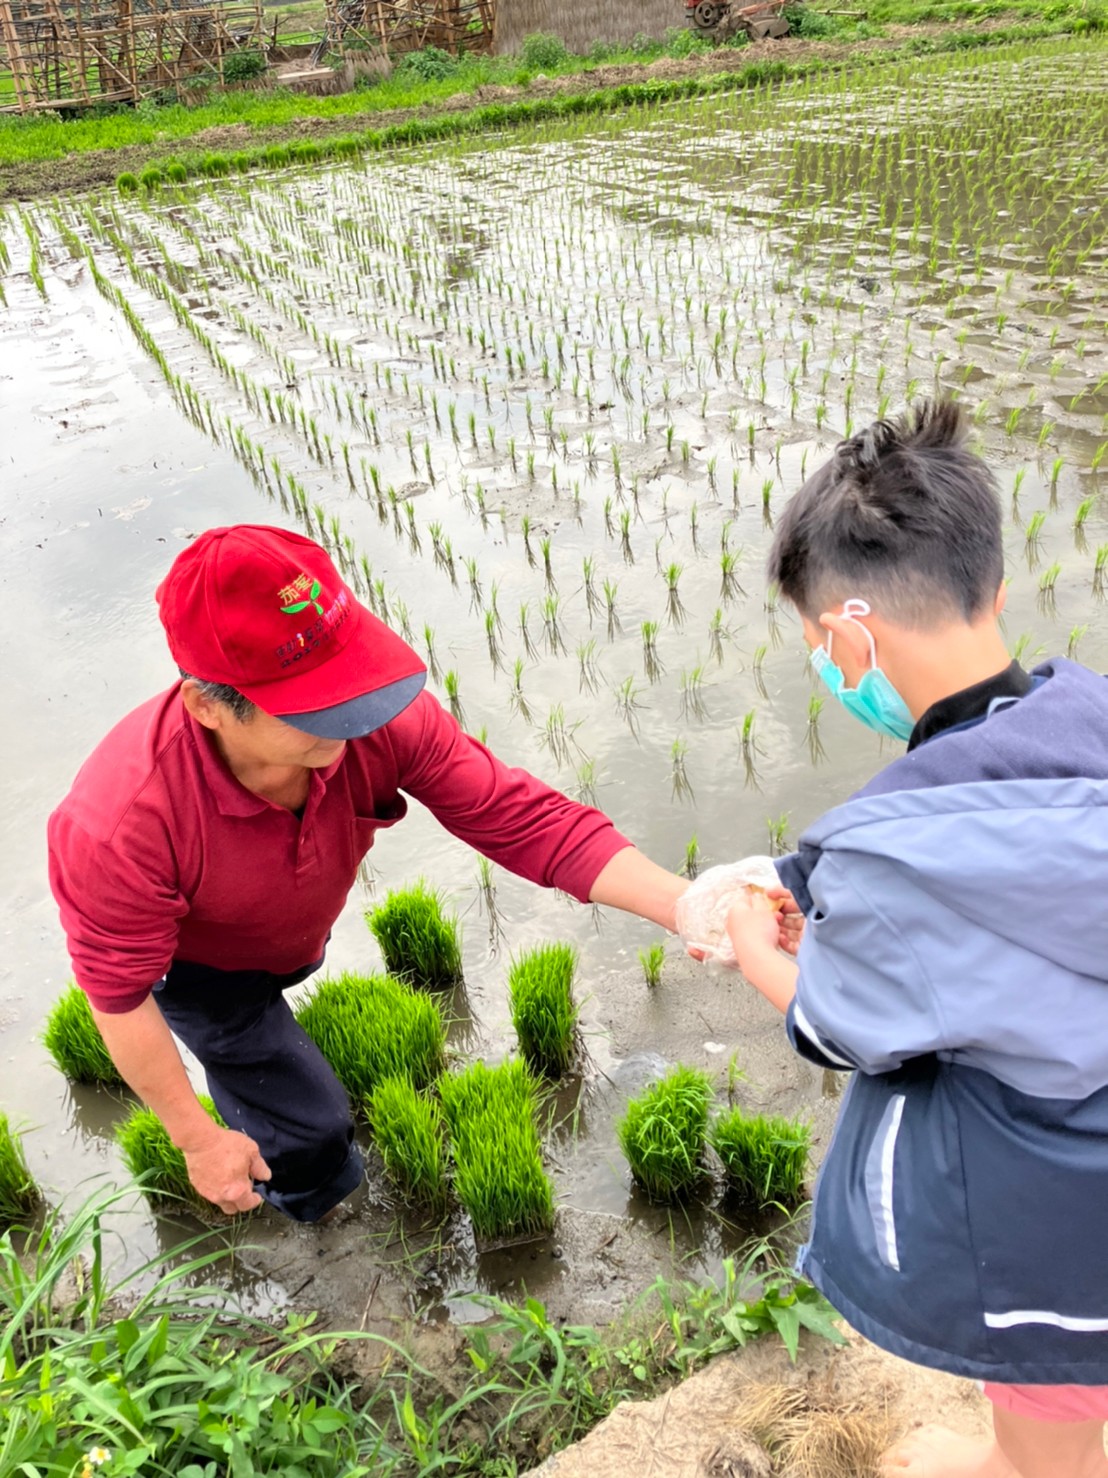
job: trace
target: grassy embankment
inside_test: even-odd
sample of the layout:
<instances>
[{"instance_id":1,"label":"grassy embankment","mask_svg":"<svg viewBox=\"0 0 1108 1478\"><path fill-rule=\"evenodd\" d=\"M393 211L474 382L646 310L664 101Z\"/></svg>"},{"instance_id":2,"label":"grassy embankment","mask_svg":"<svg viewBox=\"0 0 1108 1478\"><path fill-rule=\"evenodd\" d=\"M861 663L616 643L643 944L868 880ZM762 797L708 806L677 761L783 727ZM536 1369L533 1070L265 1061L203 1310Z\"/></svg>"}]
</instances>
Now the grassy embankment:
<instances>
[{"instance_id":1,"label":"grassy embankment","mask_svg":"<svg viewBox=\"0 0 1108 1478\"><path fill-rule=\"evenodd\" d=\"M145 1473L197 1478L218 1473L294 1473L303 1478L423 1478L448 1472L458 1478L511 1478L588 1431L622 1399L660 1391L713 1357L764 1334L777 1334L794 1356L802 1327L841 1341L816 1290L770 1271L756 1252L739 1268L727 1260L720 1285L657 1284L619 1328L556 1327L534 1298L519 1307L489 1298L490 1323L468 1329L448 1376L432 1371L391 1338L313 1331L314 1318L290 1314L281 1326L232 1311L223 1288L225 1253L203 1253L196 1240L114 1284L107 1271L104 1221L130 1193L102 1190L68 1215L49 1210L35 1231L0 1236L0 1471L36 1473L44 1478ZM362 1381L339 1372L363 1369Z\"/></svg>"},{"instance_id":2,"label":"grassy embankment","mask_svg":"<svg viewBox=\"0 0 1108 1478\"><path fill-rule=\"evenodd\" d=\"M741 87L856 59L979 46L1108 28L1108 7L1095 0L869 0L864 21L826 15L809 6L798 16L797 35L782 44L711 48L687 32L672 32L668 40L621 49L598 46L586 57L569 56L552 38L532 37L519 58L472 57L456 62L440 54L420 53L398 65L392 76L339 96L315 97L279 89L230 92L196 107L142 105L96 117L0 116L0 200L107 183L123 173L180 164L187 176L343 155L570 115ZM679 74L637 76L635 70L668 57ZM307 137L300 155L266 157L269 149ZM468 107L482 88L497 87L496 105ZM216 151L225 151L226 169L204 167Z\"/></svg>"}]
</instances>

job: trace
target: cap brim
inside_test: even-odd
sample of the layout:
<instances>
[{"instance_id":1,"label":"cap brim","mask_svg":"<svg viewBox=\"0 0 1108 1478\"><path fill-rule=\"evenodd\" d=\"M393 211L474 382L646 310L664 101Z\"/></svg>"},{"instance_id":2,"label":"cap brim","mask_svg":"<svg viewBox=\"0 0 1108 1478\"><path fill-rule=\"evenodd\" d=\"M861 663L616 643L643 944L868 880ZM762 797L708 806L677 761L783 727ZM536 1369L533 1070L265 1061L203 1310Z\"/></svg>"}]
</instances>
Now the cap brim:
<instances>
[{"instance_id":1,"label":"cap brim","mask_svg":"<svg viewBox=\"0 0 1108 1478\"><path fill-rule=\"evenodd\" d=\"M363 737L379 729L403 712L419 695L426 684L425 670L339 704L310 712L274 715L289 725L318 738L345 740Z\"/></svg>"}]
</instances>

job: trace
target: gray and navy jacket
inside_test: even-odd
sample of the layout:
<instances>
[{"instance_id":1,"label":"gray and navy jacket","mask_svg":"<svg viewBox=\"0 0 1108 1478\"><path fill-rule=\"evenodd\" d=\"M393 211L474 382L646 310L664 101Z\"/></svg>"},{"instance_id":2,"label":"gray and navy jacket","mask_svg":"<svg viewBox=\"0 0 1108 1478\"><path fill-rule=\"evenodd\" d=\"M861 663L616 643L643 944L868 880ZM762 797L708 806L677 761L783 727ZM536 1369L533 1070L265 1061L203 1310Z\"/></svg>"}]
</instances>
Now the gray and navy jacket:
<instances>
[{"instance_id":1,"label":"gray and navy jacket","mask_svg":"<svg viewBox=\"0 0 1108 1478\"><path fill-rule=\"evenodd\" d=\"M898 1356L960 1375L1008 1383L1108 1384L1108 681L1069 660L1054 660L1037 669L1025 697L996 700L980 720L941 731L886 768L864 790L814 823L778 870L807 917L788 1029L796 1050L825 1068L855 1069L817 1185L811 1236L799 1266L858 1331Z\"/></svg>"}]
</instances>

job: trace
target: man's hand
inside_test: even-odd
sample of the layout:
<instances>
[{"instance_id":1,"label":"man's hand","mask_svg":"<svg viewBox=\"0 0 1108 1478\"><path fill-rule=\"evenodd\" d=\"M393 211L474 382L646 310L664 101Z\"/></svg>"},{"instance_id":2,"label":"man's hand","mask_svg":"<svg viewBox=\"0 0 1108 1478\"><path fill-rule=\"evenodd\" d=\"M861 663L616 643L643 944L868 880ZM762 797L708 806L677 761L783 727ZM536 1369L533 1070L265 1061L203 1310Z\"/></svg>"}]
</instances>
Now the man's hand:
<instances>
[{"instance_id":1,"label":"man's hand","mask_svg":"<svg viewBox=\"0 0 1108 1478\"><path fill-rule=\"evenodd\" d=\"M259 1153L258 1145L245 1134L212 1124L212 1133L196 1145L182 1146L190 1181L198 1193L207 1200L215 1203L226 1214L249 1211L259 1205L262 1199L253 1187L253 1181L270 1179L270 1169Z\"/></svg>"}]
</instances>

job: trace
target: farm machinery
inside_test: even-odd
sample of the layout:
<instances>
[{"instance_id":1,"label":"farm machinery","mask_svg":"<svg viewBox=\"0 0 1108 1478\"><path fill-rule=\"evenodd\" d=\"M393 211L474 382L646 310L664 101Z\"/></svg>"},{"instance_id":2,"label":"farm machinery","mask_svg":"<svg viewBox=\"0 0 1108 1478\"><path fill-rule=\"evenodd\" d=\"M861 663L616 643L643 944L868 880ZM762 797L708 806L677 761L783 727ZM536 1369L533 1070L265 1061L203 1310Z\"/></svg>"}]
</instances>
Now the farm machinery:
<instances>
[{"instance_id":1,"label":"farm machinery","mask_svg":"<svg viewBox=\"0 0 1108 1478\"><path fill-rule=\"evenodd\" d=\"M790 27L783 13L788 0L763 0L759 3L740 6L729 0L685 0L686 22L698 34L710 39L723 41L743 30L751 40L777 38L788 34Z\"/></svg>"}]
</instances>

